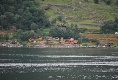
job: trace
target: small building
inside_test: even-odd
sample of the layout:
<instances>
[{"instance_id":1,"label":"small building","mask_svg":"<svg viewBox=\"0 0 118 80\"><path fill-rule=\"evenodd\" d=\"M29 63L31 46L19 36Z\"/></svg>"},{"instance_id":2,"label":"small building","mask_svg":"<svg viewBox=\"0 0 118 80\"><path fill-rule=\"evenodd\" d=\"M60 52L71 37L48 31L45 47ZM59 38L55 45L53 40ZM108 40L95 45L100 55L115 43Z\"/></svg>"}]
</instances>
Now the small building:
<instances>
[{"instance_id":1,"label":"small building","mask_svg":"<svg viewBox=\"0 0 118 80\"><path fill-rule=\"evenodd\" d=\"M63 44L60 40L60 42L58 42L58 45L61 46Z\"/></svg>"},{"instance_id":2,"label":"small building","mask_svg":"<svg viewBox=\"0 0 118 80\"><path fill-rule=\"evenodd\" d=\"M52 37L48 37L47 40L50 41L54 39Z\"/></svg>"},{"instance_id":3,"label":"small building","mask_svg":"<svg viewBox=\"0 0 118 80\"><path fill-rule=\"evenodd\" d=\"M68 39L64 41L64 44L70 44L70 40Z\"/></svg>"},{"instance_id":4,"label":"small building","mask_svg":"<svg viewBox=\"0 0 118 80\"><path fill-rule=\"evenodd\" d=\"M54 42L52 41L50 41L50 45L54 45Z\"/></svg>"},{"instance_id":5,"label":"small building","mask_svg":"<svg viewBox=\"0 0 118 80\"><path fill-rule=\"evenodd\" d=\"M58 41L60 39L58 37L54 37L56 38L54 39Z\"/></svg>"},{"instance_id":6,"label":"small building","mask_svg":"<svg viewBox=\"0 0 118 80\"><path fill-rule=\"evenodd\" d=\"M78 40L73 40L73 43L76 44L78 43Z\"/></svg>"},{"instance_id":7,"label":"small building","mask_svg":"<svg viewBox=\"0 0 118 80\"><path fill-rule=\"evenodd\" d=\"M34 40L34 38L32 36L29 40L29 42L33 42Z\"/></svg>"},{"instance_id":8,"label":"small building","mask_svg":"<svg viewBox=\"0 0 118 80\"><path fill-rule=\"evenodd\" d=\"M43 41L43 38L42 37L38 37L39 42L40 41Z\"/></svg>"},{"instance_id":9,"label":"small building","mask_svg":"<svg viewBox=\"0 0 118 80\"><path fill-rule=\"evenodd\" d=\"M115 32L115 34L118 34L118 32Z\"/></svg>"}]
</instances>

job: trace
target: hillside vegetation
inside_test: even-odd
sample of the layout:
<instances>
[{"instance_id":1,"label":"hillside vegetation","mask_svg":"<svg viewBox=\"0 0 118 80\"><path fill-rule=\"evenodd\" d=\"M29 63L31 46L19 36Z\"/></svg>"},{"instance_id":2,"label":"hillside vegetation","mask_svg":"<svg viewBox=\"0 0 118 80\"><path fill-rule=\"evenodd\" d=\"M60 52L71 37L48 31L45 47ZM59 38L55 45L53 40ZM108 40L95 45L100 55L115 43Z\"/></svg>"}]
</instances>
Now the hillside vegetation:
<instances>
[{"instance_id":1,"label":"hillside vegetation","mask_svg":"<svg viewBox=\"0 0 118 80\"><path fill-rule=\"evenodd\" d=\"M61 38L62 37L66 39L73 38L79 40L79 39L83 39L83 43L88 42L88 43L92 42L96 44L100 43L99 42L103 43L107 43L111 41L113 44L115 41L115 45L118 41L118 35L116 35L113 33L118 32L118 0L1 0L0 3L0 43L5 42L12 42L17 41L21 43L27 42L25 43L27 43L30 38L33 39L38 39L36 38L41 37L45 38L49 36L53 37L57 37ZM102 42L100 37L99 39L98 37L103 36L103 34L104 32L104 35L111 34L113 34L104 38ZM110 36L115 36L113 35L117 36L115 38ZM97 38L94 38L96 35L97 37ZM93 34L94 35L89 35L89 34Z\"/></svg>"},{"instance_id":2,"label":"hillside vegetation","mask_svg":"<svg viewBox=\"0 0 118 80\"><path fill-rule=\"evenodd\" d=\"M33 0L1 0L0 3L0 28L5 29L22 29L23 31L30 30L34 30L38 29L42 27L48 27L49 25L49 23L45 15L45 13L41 8L40 10L40 5Z\"/></svg>"},{"instance_id":3,"label":"hillside vegetation","mask_svg":"<svg viewBox=\"0 0 118 80\"><path fill-rule=\"evenodd\" d=\"M70 25L73 24L78 24L76 25L80 28L85 28L90 29L87 31L91 32L89 31L95 32L99 30L101 25L105 22L110 20L114 20L115 17L118 17L118 7L116 5L117 0L110 0L111 2L110 4L106 4L104 1L106 0L102 0L98 3L100 4L96 4L95 5L94 0L35 0L40 3L41 7L41 8L45 10L46 14L49 18L50 22L51 21L55 20L56 22L56 24L63 23ZM60 20L58 19L61 18Z\"/></svg>"}]
</instances>

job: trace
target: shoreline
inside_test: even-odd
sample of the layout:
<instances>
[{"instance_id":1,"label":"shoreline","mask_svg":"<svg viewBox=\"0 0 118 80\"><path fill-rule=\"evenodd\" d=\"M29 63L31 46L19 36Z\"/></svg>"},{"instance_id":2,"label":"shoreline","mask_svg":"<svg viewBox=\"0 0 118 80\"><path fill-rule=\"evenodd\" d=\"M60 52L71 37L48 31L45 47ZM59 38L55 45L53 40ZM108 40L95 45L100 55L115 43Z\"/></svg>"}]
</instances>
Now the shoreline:
<instances>
[{"instance_id":1,"label":"shoreline","mask_svg":"<svg viewBox=\"0 0 118 80\"><path fill-rule=\"evenodd\" d=\"M74 48L72 49L77 48L118 48L118 47L114 46L109 46L111 47L105 46L78 46L80 45L74 46L69 46L65 45L61 46L54 45L56 46L52 45L54 46L50 45L52 46L48 45L44 46L25 46L21 45L17 46L1 46L0 44L0 48L54 48L52 49L56 48L60 48L64 49L69 48Z\"/></svg>"}]
</instances>

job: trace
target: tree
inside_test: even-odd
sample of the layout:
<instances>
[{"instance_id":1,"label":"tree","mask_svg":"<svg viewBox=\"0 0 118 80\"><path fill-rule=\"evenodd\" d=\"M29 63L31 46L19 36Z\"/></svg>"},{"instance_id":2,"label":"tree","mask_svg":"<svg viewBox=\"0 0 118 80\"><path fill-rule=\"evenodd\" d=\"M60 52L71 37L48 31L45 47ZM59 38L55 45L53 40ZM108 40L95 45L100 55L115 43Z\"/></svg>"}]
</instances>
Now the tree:
<instances>
[{"instance_id":1,"label":"tree","mask_svg":"<svg viewBox=\"0 0 118 80\"><path fill-rule=\"evenodd\" d=\"M94 0L94 3L99 4L100 0Z\"/></svg>"},{"instance_id":2,"label":"tree","mask_svg":"<svg viewBox=\"0 0 118 80\"><path fill-rule=\"evenodd\" d=\"M104 2L108 5L110 5L112 2L112 0L104 0Z\"/></svg>"},{"instance_id":3,"label":"tree","mask_svg":"<svg viewBox=\"0 0 118 80\"><path fill-rule=\"evenodd\" d=\"M5 34L4 37L7 42L9 39L9 35L7 34Z\"/></svg>"},{"instance_id":4,"label":"tree","mask_svg":"<svg viewBox=\"0 0 118 80\"><path fill-rule=\"evenodd\" d=\"M91 0L86 0L84 1L89 2Z\"/></svg>"},{"instance_id":5,"label":"tree","mask_svg":"<svg viewBox=\"0 0 118 80\"><path fill-rule=\"evenodd\" d=\"M118 31L118 26L117 19L114 21L110 21L106 23L102 26L101 27L101 32L104 33L108 33L106 34L112 33L113 34Z\"/></svg>"},{"instance_id":6,"label":"tree","mask_svg":"<svg viewBox=\"0 0 118 80\"><path fill-rule=\"evenodd\" d=\"M118 24L118 17L117 19L116 17L114 22Z\"/></svg>"},{"instance_id":7,"label":"tree","mask_svg":"<svg viewBox=\"0 0 118 80\"><path fill-rule=\"evenodd\" d=\"M118 0L116 1L116 5L118 6Z\"/></svg>"},{"instance_id":8,"label":"tree","mask_svg":"<svg viewBox=\"0 0 118 80\"><path fill-rule=\"evenodd\" d=\"M64 33L65 35L64 30L65 29L63 29L57 27L50 29L50 31L49 32L52 37L64 37Z\"/></svg>"},{"instance_id":9,"label":"tree","mask_svg":"<svg viewBox=\"0 0 118 80\"><path fill-rule=\"evenodd\" d=\"M37 24L33 22L30 27L31 30L37 30L38 29L38 25Z\"/></svg>"},{"instance_id":10,"label":"tree","mask_svg":"<svg viewBox=\"0 0 118 80\"><path fill-rule=\"evenodd\" d=\"M28 41L28 39L32 38L30 37L37 38L38 37L38 33L37 35L34 31L26 31L19 34L19 40L24 41Z\"/></svg>"}]
</instances>

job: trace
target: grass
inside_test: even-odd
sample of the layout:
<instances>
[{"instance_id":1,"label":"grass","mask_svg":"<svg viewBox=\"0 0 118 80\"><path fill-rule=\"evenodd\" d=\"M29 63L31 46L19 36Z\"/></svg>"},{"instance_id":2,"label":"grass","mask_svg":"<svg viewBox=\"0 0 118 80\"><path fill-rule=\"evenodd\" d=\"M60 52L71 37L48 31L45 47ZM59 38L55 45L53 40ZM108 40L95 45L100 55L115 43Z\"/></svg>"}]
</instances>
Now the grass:
<instances>
[{"instance_id":1,"label":"grass","mask_svg":"<svg viewBox=\"0 0 118 80\"><path fill-rule=\"evenodd\" d=\"M100 4L96 4L92 1L94 0L90 0L90 2L86 2L83 0L78 0L80 1L76 0L37 0L35 1L42 3L40 4L42 8L43 8L50 4L52 6L48 6L51 8L48 10L46 10L46 15L50 17L48 18L54 19L58 17L59 16L63 16L63 20L64 20L68 23L66 24L70 24L73 23L78 25L78 27L83 28L92 29L99 30L101 25L101 24L96 23L96 20L114 20L115 17L118 17L118 7L117 7L113 5L106 5L106 4L102 2ZM80 25L82 24L87 24L96 25L94 26ZM80 7L78 4L80 2L82 3ZM114 4L115 2L117 0L114 0ZM97 28L96 26L97 24Z\"/></svg>"}]
</instances>

